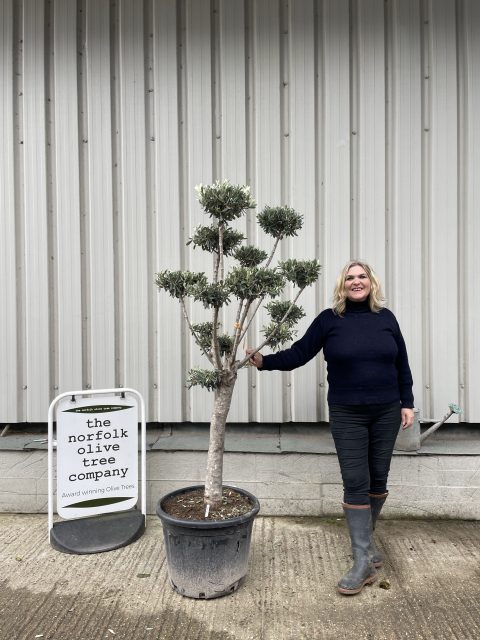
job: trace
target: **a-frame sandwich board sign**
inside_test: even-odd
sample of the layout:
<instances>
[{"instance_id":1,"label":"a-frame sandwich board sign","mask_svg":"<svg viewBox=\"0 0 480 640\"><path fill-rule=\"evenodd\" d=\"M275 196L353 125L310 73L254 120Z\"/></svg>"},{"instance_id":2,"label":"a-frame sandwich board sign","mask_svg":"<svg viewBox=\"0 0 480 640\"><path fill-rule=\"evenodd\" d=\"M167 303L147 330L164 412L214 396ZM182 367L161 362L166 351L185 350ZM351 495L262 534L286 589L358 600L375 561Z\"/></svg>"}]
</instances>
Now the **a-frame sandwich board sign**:
<instances>
[{"instance_id":1,"label":"a-frame sandwich board sign","mask_svg":"<svg viewBox=\"0 0 480 640\"><path fill-rule=\"evenodd\" d=\"M144 400L136 390L127 388L73 391L61 394L52 401L48 415L48 526L50 543L56 549L65 553L80 554L100 553L128 545L142 536L146 523L146 429ZM54 446L56 450L56 511L59 517L54 523ZM141 422L140 470L138 462L138 422ZM56 417L56 441L54 442L53 424Z\"/></svg>"}]
</instances>

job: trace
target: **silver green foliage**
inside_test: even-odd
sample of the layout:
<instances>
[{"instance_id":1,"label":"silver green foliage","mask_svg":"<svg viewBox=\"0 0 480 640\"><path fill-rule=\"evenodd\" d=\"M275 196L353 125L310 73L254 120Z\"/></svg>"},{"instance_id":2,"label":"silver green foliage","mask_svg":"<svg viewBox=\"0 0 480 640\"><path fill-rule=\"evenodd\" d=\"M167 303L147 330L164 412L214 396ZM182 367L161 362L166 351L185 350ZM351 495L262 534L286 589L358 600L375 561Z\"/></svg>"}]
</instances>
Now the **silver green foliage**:
<instances>
[{"instance_id":1,"label":"silver green foliage","mask_svg":"<svg viewBox=\"0 0 480 640\"><path fill-rule=\"evenodd\" d=\"M273 237L279 239L286 237L296 236L298 230L300 230L303 224L303 216L291 208L286 206L280 207L271 207L267 206L257 216L258 222L264 232Z\"/></svg>"},{"instance_id":2,"label":"silver green foliage","mask_svg":"<svg viewBox=\"0 0 480 640\"><path fill-rule=\"evenodd\" d=\"M279 269L286 279L302 289L315 283L320 273L321 266L318 260L309 260L301 261L294 259L290 259L279 263Z\"/></svg>"},{"instance_id":3,"label":"silver green foliage","mask_svg":"<svg viewBox=\"0 0 480 640\"><path fill-rule=\"evenodd\" d=\"M168 292L170 296L179 299L192 295L195 286L207 286L208 281L204 273L195 273L187 271L171 271L165 270L156 274L156 284L159 288Z\"/></svg>"},{"instance_id":4,"label":"silver green foliage","mask_svg":"<svg viewBox=\"0 0 480 640\"><path fill-rule=\"evenodd\" d=\"M265 336L267 345L273 350L278 350L287 342L291 341L295 336L297 332L293 329L291 325L286 322L279 324L273 322L263 328L262 332Z\"/></svg>"},{"instance_id":5,"label":"silver green foliage","mask_svg":"<svg viewBox=\"0 0 480 640\"><path fill-rule=\"evenodd\" d=\"M197 323L192 325L192 329L197 339L199 345L204 351L208 352L211 348L212 343L213 327L213 322L205 322L203 323Z\"/></svg>"},{"instance_id":6,"label":"silver green foliage","mask_svg":"<svg viewBox=\"0 0 480 640\"><path fill-rule=\"evenodd\" d=\"M234 267L225 279L225 284L231 294L240 300L249 300L251 301L264 296L276 297L281 293L285 285L285 279L281 273L275 269L256 267Z\"/></svg>"},{"instance_id":7,"label":"silver green foliage","mask_svg":"<svg viewBox=\"0 0 480 640\"><path fill-rule=\"evenodd\" d=\"M208 226L197 226L194 233L187 243L187 245L192 244L194 248L198 246L203 250L210 253L219 252L220 238L218 225L214 225ZM244 234L229 227L223 228L222 249L225 256L231 256L245 238Z\"/></svg>"},{"instance_id":8,"label":"silver green foliage","mask_svg":"<svg viewBox=\"0 0 480 640\"><path fill-rule=\"evenodd\" d=\"M220 354L221 356L231 354L234 342L232 336L225 334L221 334L217 337Z\"/></svg>"},{"instance_id":9,"label":"silver green foliage","mask_svg":"<svg viewBox=\"0 0 480 640\"><path fill-rule=\"evenodd\" d=\"M190 388L193 386L200 386L210 391L214 390L220 386L222 378L222 371L218 369L208 370L195 367L190 370L187 379L187 387Z\"/></svg>"},{"instance_id":10,"label":"silver green foliage","mask_svg":"<svg viewBox=\"0 0 480 640\"><path fill-rule=\"evenodd\" d=\"M213 332L213 322L205 322L203 323L192 324L192 328L197 338L199 345L205 352L209 352L212 348ZM231 353L233 346L233 338L227 334L221 334L217 336L218 348L221 356Z\"/></svg>"},{"instance_id":11,"label":"silver green foliage","mask_svg":"<svg viewBox=\"0 0 480 640\"><path fill-rule=\"evenodd\" d=\"M191 295L195 301L201 301L205 308L212 308L219 309L224 305L229 303L229 291L223 282L211 283L201 281L195 284L191 289Z\"/></svg>"},{"instance_id":12,"label":"silver green foliage","mask_svg":"<svg viewBox=\"0 0 480 640\"><path fill-rule=\"evenodd\" d=\"M320 265L317 260L300 261L293 259L283 261L273 268L269 266L279 240L297 235L303 224L303 216L290 207L266 207L257 216L257 222L264 232L277 240L270 255L265 251L252 245L242 245L245 236L228 225L256 205L248 186L234 185L226 181L218 181L211 185L196 187L198 199L205 212L213 221L209 226L197 226L187 244L217 256L234 258L237 264L224 275L223 260L217 260L213 281L209 280L204 273L196 273L188 271L162 271L156 274L156 285L182 302L187 320L198 345L216 368L211 370L195 367L188 374L188 387L198 385L210 390L220 388L225 376L234 365L234 358L219 363L218 356L230 358L239 346L239 335L245 329L236 323L236 332L233 336L223 333L214 335L213 321L190 325L185 299L189 298L202 303L205 308L213 309L213 320L218 319L220 309L229 304L234 296L240 303L237 319L240 319L240 309L247 311L255 300L277 298L283 291L288 281L301 290L317 281L320 271ZM274 350L293 339L296 334L293 326L305 315L302 308L287 301L270 300L266 307L272 320L262 331L269 346ZM267 266L261 266L268 259Z\"/></svg>"},{"instance_id":13,"label":"silver green foliage","mask_svg":"<svg viewBox=\"0 0 480 640\"><path fill-rule=\"evenodd\" d=\"M272 301L265 306L272 320L272 322L265 326L262 331L267 341L267 345L273 350L279 350L286 342L290 342L296 336L297 332L294 328L298 321L305 316L304 310L299 306L288 301Z\"/></svg>"},{"instance_id":14,"label":"silver green foliage","mask_svg":"<svg viewBox=\"0 0 480 640\"><path fill-rule=\"evenodd\" d=\"M241 185L234 185L225 179L224 181L217 181L211 185L198 185L196 188L198 199L205 212L215 219L220 223L230 222L240 217L247 209L253 208L257 205L250 192L250 187Z\"/></svg>"},{"instance_id":15,"label":"silver green foliage","mask_svg":"<svg viewBox=\"0 0 480 640\"><path fill-rule=\"evenodd\" d=\"M235 259L239 262L241 266L246 267L255 267L259 265L266 260L268 256L267 252L260 249L256 247L251 245L239 247L234 253Z\"/></svg>"},{"instance_id":16,"label":"silver green foliage","mask_svg":"<svg viewBox=\"0 0 480 640\"><path fill-rule=\"evenodd\" d=\"M285 301L270 301L265 307L274 323L284 322L290 326L295 325L299 320L305 316L303 308L287 300Z\"/></svg>"}]
</instances>

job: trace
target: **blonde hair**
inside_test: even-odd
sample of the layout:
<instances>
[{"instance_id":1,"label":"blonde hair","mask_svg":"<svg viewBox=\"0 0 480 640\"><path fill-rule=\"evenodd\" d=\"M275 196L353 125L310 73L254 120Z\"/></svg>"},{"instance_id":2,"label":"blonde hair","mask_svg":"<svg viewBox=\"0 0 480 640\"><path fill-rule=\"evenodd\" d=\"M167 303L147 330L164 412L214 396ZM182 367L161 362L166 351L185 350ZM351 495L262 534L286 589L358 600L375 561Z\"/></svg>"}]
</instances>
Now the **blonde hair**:
<instances>
[{"instance_id":1,"label":"blonde hair","mask_svg":"<svg viewBox=\"0 0 480 640\"><path fill-rule=\"evenodd\" d=\"M385 301L382 291L380 281L373 270L368 263L358 260L352 260L345 265L339 275L334 288L332 310L337 316L342 316L345 310L347 297L345 286L345 279L348 272L353 266L358 266L362 268L370 279L371 288L368 300L371 311L377 313L383 308Z\"/></svg>"}]
</instances>

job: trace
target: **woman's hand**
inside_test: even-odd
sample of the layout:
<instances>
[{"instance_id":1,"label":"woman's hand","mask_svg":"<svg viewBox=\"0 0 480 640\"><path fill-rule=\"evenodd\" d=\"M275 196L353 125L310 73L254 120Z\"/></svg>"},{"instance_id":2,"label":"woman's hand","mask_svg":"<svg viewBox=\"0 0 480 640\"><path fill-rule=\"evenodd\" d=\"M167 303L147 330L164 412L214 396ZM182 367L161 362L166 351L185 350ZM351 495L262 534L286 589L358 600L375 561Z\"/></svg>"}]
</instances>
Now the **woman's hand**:
<instances>
[{"instance_id":1,"label":"woman's hand","mask_svg":"<svg viewBox=\"0 0 480 640\"><path fill-rule=\"evenodd\" d=\"M414 421L414 413L413 409L407 408L402 408L401 411L401 425L403 430L404 430L412 426Z\"/></svg>"},{"instance_id":2,"label":"woman's hand","mask_svg":"<svg viewBox=\"0 0 480 640\"><path fill-rule=\"evenodd\" d=\"M263 361L263 357L261 353L260 352L256 352L251 356L249 361L251 365L255 366L257 369L262 368ZM246 349L246 355L249 355L255 351L252 349Z\"/></svg>"}]
</instances>

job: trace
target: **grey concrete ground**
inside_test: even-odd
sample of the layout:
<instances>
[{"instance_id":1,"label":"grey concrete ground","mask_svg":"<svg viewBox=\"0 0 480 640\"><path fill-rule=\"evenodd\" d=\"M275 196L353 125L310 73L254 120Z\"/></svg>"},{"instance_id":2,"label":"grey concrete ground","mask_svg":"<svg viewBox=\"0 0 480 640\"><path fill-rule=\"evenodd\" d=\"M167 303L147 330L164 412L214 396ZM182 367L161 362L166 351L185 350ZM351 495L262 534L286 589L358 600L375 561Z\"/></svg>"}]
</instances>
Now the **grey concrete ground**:
<instances>
[{"instance_id":1,"label":"grey concrete ground","mask_svg":"<svg viewBox=\"0 0 480 640\"><path fill-rule=\"evenodd\" d=\"M186 599L175 593L169 586L160 524L156 517L149 517L147 531L139 541L123 549L91 556L72 556L58 553L48 544L46 515L0 514L0 640L101 640L147 639L152 640L286 640L354 639L387 640L471 640L480 638L480 524L472 521L382 520L377 527L378 542L386 557L385 566L379 572L379 580L356 597L344 597L336 594L334 587L339 574L349 566L349 543L343 521L336 519L259 517L255 524L247 579L237 592L221 599L206 601Z\"/></svg>"}]
</instances>

